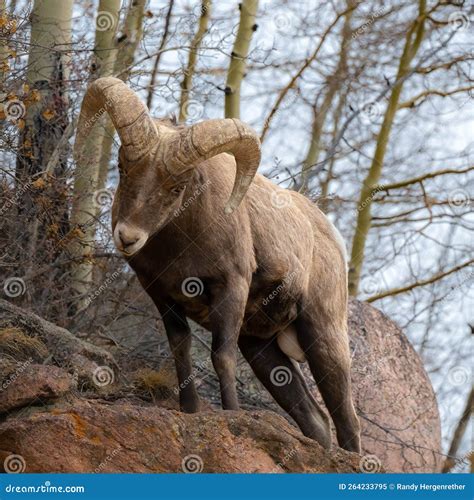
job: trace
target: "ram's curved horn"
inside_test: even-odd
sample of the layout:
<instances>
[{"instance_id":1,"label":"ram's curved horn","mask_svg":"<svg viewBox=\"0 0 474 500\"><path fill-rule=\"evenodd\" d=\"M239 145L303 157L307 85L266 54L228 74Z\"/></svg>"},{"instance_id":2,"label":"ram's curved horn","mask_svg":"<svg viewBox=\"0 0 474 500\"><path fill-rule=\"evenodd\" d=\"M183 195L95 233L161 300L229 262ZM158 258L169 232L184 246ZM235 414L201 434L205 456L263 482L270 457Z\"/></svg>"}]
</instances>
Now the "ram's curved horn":
<instances>
[{"instance_id":1,"label":"ram's curved horn","mask_svg":"<svg viewBox=\"0 0 474 500\"><path fill-rule=\"evenodd\" d=\"M159 145L159 132L152 119L147 108L142 102L136 93L132 90L121 80L111 77L104 77L96 80L89 86L83 100L76 135L74 150L74 156L77 160L82 152L87 136L91 133L91 129L104 113L108 113L120 137L123 152L126 160L135 162L149 154L151 150Z\"/></svg>"},{"instance_id":2,"label":"ram's curved horn","mask_svg":"<svg viewBox=\"0 0 474 500\"><path fill-rule=\"evenodd\" d=\"M260 142L255 131L237 119L208 120L187 128L179 132L173 133L167 128L162 130L156 126L147 109L135 92L119 79L110 77L96 79L88 88L83 100L76 136L74 155L76 159L81 155L87 137L95 124L106 111L109 115L121 139L122 150L127 161L135 162L158 150L164 165L172 175L178 176L200 162L224 152L233 154L236 161L236 177L231 195L226 205L226 212L230 213L237 208L245 195L256 173L260 160Z\"/></svg>"},{"instance_id":3,"label":"ram's curved horn","mask_svg":"<svg viewBox=\"0 0 474 500\"><path fill-rule=\"evenodd\" d=\"M170 136L162 145L161 152L161 159L168 170L171 174L178 176L193 167L200 162L224 152L230 153L235 157L236 165L236 175L232 192L225 208L226 213L231 213L237 208L244 197L256 173L261 158L259 138L255 131L247 125L237 119L218 119L209 120L196 124Z\"/></svg>"}]
</instances>

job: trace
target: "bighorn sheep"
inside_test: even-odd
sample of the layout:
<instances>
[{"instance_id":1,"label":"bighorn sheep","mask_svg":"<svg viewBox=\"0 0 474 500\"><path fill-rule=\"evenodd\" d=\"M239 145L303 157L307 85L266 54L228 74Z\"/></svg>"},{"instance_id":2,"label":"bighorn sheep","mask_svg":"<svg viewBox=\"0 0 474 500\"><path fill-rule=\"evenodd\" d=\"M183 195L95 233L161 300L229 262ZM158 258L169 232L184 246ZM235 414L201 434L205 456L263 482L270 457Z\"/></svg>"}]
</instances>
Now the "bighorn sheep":
<instances>
[{"instance_id":1,"label":"bighorn sheep","mask_svg":"<svg viewBox=\"0 0 474 500\"><path fill-rule=\"evenodd\" d=\"M137 95L120 80L106 76L89 85L83 101L75 144L76 159L81 153L86 137L99 116L107 110L121 139L119 158L120 179L112 207L113 240L160 311L175 361L180 388L180 407L185 412L199 411L199 399L193 382L188 317L212 332L212 362L219 379L223 409L239 409L235 380L237 345L261 381L282 408L292 416L305 435L329 448L331 442L329 421L308 390L296 361L307 361L335 425L339 446L354 451L360 451L360 426L352 403L347 328L347 282L345 249L338 232L321 211L302 195L278 187L256 172L260 161L260 145L256 133L247 125L236 119L207 120L189 127L175 126L165 120L154 120ZM183 286L190 278L201 288L190 294Z\"/></svg>"}]
</instances>

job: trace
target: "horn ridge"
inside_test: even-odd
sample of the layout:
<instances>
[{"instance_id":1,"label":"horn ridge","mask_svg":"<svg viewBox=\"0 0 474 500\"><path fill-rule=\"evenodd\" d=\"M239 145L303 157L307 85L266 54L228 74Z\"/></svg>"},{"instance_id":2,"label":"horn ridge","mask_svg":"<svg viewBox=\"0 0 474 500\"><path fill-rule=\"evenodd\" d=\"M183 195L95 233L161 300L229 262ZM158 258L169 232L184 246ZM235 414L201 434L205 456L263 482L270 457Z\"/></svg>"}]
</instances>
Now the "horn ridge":
<instances>
[{"instance_id":1,"label":"horn ridge","mask_svg":"<svg viewBox=\"0 0 474 500\"><path fill-rule=\"evenodd\" d=\"M83 99L76 135L74 155L77 159L82 154L86 139L94 126L104 113L108 113L119 135L126 160L131 161L136 161L147 155L156 145L159 138L159 131L149 113L148 109L136 93L121 80L113 77L99 78L89 85Z\"/></svg>"},{"instance_id":2,"label":"horn ridge","mask_svg":"<svg viewBox=\"0 0 474 500\"><path fill-rule=\"evenodd\" d=\"M164 162L169 172L174 175L179 175L194 165L225 152L233 155L236 162L236 175L231 195L225 207L226 213L231 213L239 206L257 171L260 161L261 154L260 149L260 142L257 134L251 127L237 119L218 119L201 122L172 135L164 144L165 152L163 156Z\"/></svg>"}]
</instances>

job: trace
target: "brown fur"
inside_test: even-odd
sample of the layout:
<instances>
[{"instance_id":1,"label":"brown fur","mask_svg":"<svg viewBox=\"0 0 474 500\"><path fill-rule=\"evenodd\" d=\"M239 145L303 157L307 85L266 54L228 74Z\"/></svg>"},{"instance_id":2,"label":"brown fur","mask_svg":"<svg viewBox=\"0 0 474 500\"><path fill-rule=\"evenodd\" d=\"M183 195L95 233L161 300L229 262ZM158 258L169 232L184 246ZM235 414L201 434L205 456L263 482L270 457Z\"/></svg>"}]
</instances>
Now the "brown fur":
<instances>
[{"instance_id":1,"label":"brown fur","mask_svg":"<svg viewBox=\"0 0 474 500\"><path fill-rule=\"evenodd\" d=\"M257 375L279 403L296 421L304 433L326 446L330 445L328 419L309 393L298 367L283 351L276 338L286 331L293 334L304 353L336 427L339 445L352 451L360 451L359 423L352 404L350 382L350 361L347 333L347 284L345 256L333 227L321 211L302 195L279 188L258 173L239 208L229 216L223 213L235 179L235 163L232 156L223 153L201 163L178 178L170 176L157 159L128 164L121 153L120 180L112 211L114 232L118 221L131 235L137 227L147 238L145 245L127 258L144 288L156 304L162 316L176 362L180 391L181 409L192 412L199 410L199 401L193 382L191 361L189 351L191 338L186 316L213 332L212 360L221 383L221 394L224 409L238 409L235 381L235 353L238 345ZM198 278L203 284L202 294L189 298L183 291L183 282L189 278ZM275 385L272 371L283 368L290 376L289 384Z\"/></svg>"}]
</instances>

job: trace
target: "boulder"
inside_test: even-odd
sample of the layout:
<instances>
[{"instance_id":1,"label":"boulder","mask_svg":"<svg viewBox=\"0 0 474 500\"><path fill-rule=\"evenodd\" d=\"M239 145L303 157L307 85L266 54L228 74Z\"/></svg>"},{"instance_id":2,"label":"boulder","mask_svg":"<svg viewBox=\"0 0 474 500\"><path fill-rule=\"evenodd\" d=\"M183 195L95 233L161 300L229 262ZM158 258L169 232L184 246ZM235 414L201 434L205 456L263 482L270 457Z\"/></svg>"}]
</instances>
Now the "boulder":
<instances>
[{"instance_id":1,"label":"boulder","mask_svg":"<svg viewBox=\"0 0 474 500\"><path fill-rule=\"evenodd\" d=\"M67 330L7 301L0 299L0 359L12 359L17 362L28 363L34 362L50 366L56 365L74 374L80 385L93 389L100 388L101 384L97 382L97 373L101 374L106 371L119 373L116 362L111 354L105 349L77 337ZM0 382L6 375L0 363Z\"/></svg>"},{"instance_id":2,"label":"boulder","mask_svg":"<svg viewBox=\"0 0 474 500\"><path fill-rule=\"evenodd\" d=\"M58 403L47 408L35 407L10 418L0 424L0 460L6 472L15 472L11 468L27 472L175 472L193 473L200 472L268 473L291 472L326 472L347 473L359 471L360 456L337 448L329 452L312 440L306 438L282 417L270 411L208 411L195 414L188 414L157 407L136 405L125 401L118 401L111 404L96 400L77 399L73 401Z\"/></svg>"},{"instance_id":3,"label":"boulder","mask_svg":"<svg viewBox=\"0 0 474 500\"><path fill-rule=\"evenodd\" d=\"M335 440L332 452L323 451L318 444L306 438L282 416L283 412L255 380L249 367L243 362L239 376L240 396L249 411L234 412L208 411L194 415L178 413L175 369L163 365L158 372L143 369L135 374L120 370L108 351L76 337L66 330L46 321L31 313L0 300L0 386L7 385L0 395L0 452L8 457L17 454L24 457L30 471L130 471L179 471L184 457L198 455L197 466L205 471L234 472L271 471L306 472L375 472L381 470L392 472L438 472L442 461L440 422L435 394L419 357L399 327L385 315L370 305L352 299L349 306L349 328L352 363L353 396L362 427L362 458L337 449ZM210 392L201 391L208 400L215 401L219 386L214 377ZM307 367L303 364L308 383L318 399L319 393ZM204 379L211 380L212 374L206 371ZM272 409L281 415L266 411L260 408ZM211 406L205 402L204 407L211 411ZM8 382L16 372L14 383ZM73 390L78 382L79 391Z\"/></svg>"},{"instance_id":4,"label":"boulder","mask_svg":"<svg viewBox=\"0 0 474 500\"><path fill-rule=\"evenodd\" d=\"M422 361L405 335L395 322L371 305L352 299L349 305L349 329L352 358L352 382L356 409L361 420L363 454L378 457L381 464L388 472L439 472L443 459L441 447L441 426L436 396Z\"/></svg>"},{"instance_id":5,"label":"boulder","mask_svg":"<svg viewBox=\"0 0 474 500\"><path fill-rule=\"evenodd\" d=\"M431 383L420 358L398 325L376 308L366 303L351 298L349 304L349 332L352 361L351 373L354 403L361 422L361 434L362 454L367 457L368 468L378 469L382 467L388 472L439 472L443 461L441 449L441 430L439 413L436 398ZM319 402L323 403L307 366L303 366L304 376Z\"/></svg>"},{"instance_id":6,"label":"boulder","mask_svg":"<svg viewBox=\"0 0 474 500\"><path fill-rule=\"evenodd\" d=\"M11 367L10 373L2 380L0 387L0 414L10 412L15 409L36 404L45 404L66 394L75 386L75 382L72 376L64 370L58 367L34 364L27 361L22 363L17 363Z\"/></svg>"}]
</instances>

